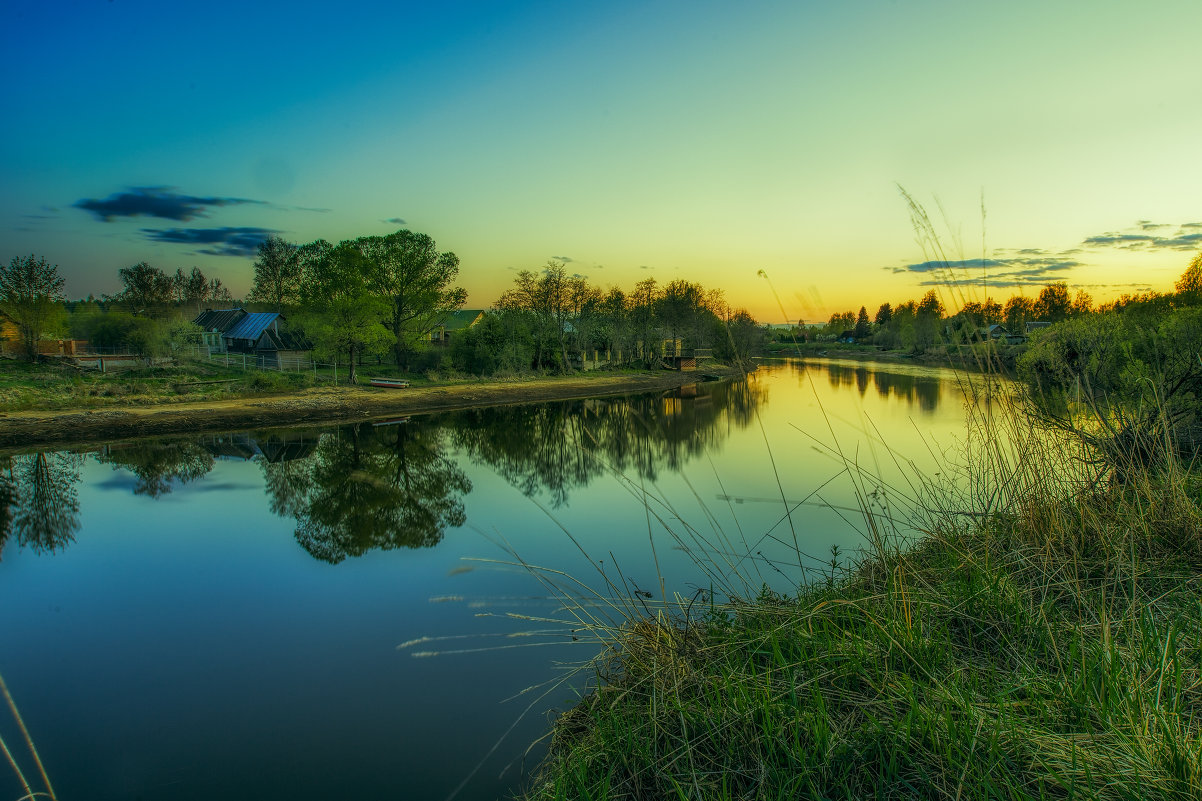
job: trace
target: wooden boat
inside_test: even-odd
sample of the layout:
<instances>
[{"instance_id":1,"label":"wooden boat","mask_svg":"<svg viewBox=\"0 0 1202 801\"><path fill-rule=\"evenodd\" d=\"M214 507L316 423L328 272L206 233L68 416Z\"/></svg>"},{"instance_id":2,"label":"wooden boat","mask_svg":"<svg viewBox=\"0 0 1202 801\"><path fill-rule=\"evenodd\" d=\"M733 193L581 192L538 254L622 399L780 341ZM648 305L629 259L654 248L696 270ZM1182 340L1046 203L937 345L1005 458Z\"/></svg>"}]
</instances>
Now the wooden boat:
<instances>
[{"instance_id":1,"label":"wooden boat","mask_svg":"<svg viewBox=\"0 0 1202 801\"><path fill-rule=\"evenodd\" d=\"M369 378L369 385L374 387L400 389L401 388L407 388L411 385L408 380L389 378Z\"/></svg>"}]
</instances>

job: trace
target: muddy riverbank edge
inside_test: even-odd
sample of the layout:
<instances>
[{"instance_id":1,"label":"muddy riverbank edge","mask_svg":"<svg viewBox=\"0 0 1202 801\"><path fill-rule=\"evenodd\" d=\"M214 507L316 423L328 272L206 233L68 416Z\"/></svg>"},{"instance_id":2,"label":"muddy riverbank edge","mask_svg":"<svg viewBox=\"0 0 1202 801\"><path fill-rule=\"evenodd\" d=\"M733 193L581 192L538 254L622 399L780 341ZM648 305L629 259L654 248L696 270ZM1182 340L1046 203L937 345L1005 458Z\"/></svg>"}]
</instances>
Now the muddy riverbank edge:
<instances>
[{"instance_id":1,"label":"muddy riverbank edge","mask_svg":"<svg viewBox=\"0 0 1202 801\"><path fill-rule=\"evenodd\" d=\"M90 409L34 410L0 414L0 451L36 450L47 446L64 447L139 437L270 426L279 427L445 411L468 408L629 394L670 389L702 380L702 373L665 371L661 372L534 378L509 381L486 381L397 389L358 387L321 388L286 395L253 397L218 401ZM743 375L741 368L707 368L703 374L728 378Z\"/></svg>"}]
</instances>

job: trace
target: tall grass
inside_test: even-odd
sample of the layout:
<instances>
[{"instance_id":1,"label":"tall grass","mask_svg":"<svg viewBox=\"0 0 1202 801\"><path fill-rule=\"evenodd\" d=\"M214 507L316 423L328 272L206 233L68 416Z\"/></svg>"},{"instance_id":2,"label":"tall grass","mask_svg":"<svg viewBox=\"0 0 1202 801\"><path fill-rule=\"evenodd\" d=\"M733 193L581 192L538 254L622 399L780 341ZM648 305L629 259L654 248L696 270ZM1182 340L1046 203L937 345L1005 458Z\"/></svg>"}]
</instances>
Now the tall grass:
<instances>
[{"instance_id":1,"label":"tall grass","mask_svg":"<svg viewBox=\"0 0 1202 801\"><path fill-rule=\"evenodd\" d=\"M794 592L750 591L757 577L714 562L713 554L738 552L737 542L707 542L644 494L649 517L691 551L715 583L714 592L687 599L624 594L621 577L604 576L609 591L586 601L557 575L539 574L576 614L574 626L603 644L589 691L554 723L549 752L528 794L528 799L1200 799L1202 787L1202 477L1166 443L1159 459L1124 462L1121 451L1099 452L1093 440L1034 426L1027 402L988 377L967 389L970 432L953 481L911 475L909 483L880 492L880 480L847 458L843 465L856 484L868 547L850 564L834 558L826 571L798 576Z\"/></svg>"}]
</instances>

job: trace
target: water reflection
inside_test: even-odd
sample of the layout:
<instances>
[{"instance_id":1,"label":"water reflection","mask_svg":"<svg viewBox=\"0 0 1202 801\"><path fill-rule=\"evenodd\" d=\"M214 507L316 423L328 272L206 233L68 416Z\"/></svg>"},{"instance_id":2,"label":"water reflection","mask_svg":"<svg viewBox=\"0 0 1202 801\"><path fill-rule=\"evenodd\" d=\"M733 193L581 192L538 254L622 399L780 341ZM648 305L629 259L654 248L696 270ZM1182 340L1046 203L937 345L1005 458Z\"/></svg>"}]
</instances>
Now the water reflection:
<instances>
[{"instance_id":1,"label":"water reflection","mask_svg":"<svg viewBox=\"0 0 1202 801\"><path fill-rule=\"evenodd\" d=\"M831 387L835 389L842 389L855 387L861 397L865 395L870 383L879 395L886 400L891 397L908 405L917 405L922 412L929 414L935 412L940 404L943 382L939 375L917 372L911 366L882 370L872 365L831 362L812 362L790 361L792 369L801 376L811 371L817 376L824 372Z\"/></svg>"},{"instance_id":2,"label":"water reflection","mask_svg":"<svg viewBox=\"0 0 1202 801\"><path fill-rule=\"evenodd\" d=\"M135 494L156 498L171 492L175 482L185 484L200 478L212 470L214 463L213 455L198 441L182 439L136 441L107 446L95 456L98 461L132 473L137 479L134 489Z\"/></svg>"},{"instance_id":3,"label":"water reflection","mask_svg":"<svg viewBox=\"0 0 1202 801\"><path fill-rule=\"evenodd\" d=\"M763 402L764 390L750 381L690 385L656 396L610 399L592 399L536 406L502 407L473 410L457 414L452 425L454 444L466 452L474 462L485 464L528 496L544 491L555 508L568 502L571 489L585 486L602 474L615 471L654 481L662 470L678 471L684 462L705 452L726 436L728 429L722 423L744 428L753 418L756 405Z\"/></svg>"},{"instance_id":4,"label":"water reflection","mask_svg":"<svg viewBox=\"0 0 1202 801\"><path fill-rule=\"evenodd\" d=\"M4 458L0 465L3 475L0 479L0 550L13 535L20 547L28 547L36 553L54 552L74 541L75 533L80 528L79 515L78 487L82 458L75 454L63 452L28 454Z\"/></svg>"},{"instance_id":5,"label":"water reflection","mask_svg":"<svg viewBox=\"0 0 1202 801\"><path fill-rule=\"evenodd\" d=\"M354 425L322 435L311 455L301 458L276 461L260 459L272 512L296 519L295 539L308 553L320 560L333 564L374 549L433 547L442 539L445 528L462 526L466 519L462 498L473 488L469 479L446 454L446 433L442 428L427 422L409 421L390 426Z\"/></svg>"},{"instance_id":6,"label":"water reflection","mask_svg":"<svg viewBox=\"0 0 1202 801\"><path fill-rule=\"evenodd\" d=\"M660 394L481 409L379 423L366 423L323 430L248 431L197 437L158 438L110 444L89 455L98 462L134 476L133 494L158 500L212 472L218 460L256 461L262 472L270 512L295 521L295 539L310 555L333 564L374 549L425 548L438 544L447 530L465 524L464 499L473 486L455 460L455 450L492 470L527 495L546 493L552 506L565 506L573 490L584 487L598 477L615 471L654 482L663 471L678 472L688 460L718 447L731 431L750 424L767 391L753 380L689 385ZM0 544L15 531L18 541L38 551L52 551L71 542L79 525L76 489L84 456L64 452L5 457L0 485Z\"/></svg>"}]
</instances>

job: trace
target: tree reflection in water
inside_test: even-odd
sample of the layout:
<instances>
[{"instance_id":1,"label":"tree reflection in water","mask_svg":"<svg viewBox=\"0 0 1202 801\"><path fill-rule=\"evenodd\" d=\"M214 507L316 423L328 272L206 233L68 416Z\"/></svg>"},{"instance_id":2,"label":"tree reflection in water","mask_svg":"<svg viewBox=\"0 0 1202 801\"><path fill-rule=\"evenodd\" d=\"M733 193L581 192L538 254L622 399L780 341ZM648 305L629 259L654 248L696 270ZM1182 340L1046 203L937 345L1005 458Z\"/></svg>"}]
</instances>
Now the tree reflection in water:
<instances>
[{"instance_id":1,"label":"tree reflection in water","mask_svg":"<svg viewBox=\"0 0 1202 801\"><path fill-rule=\"evenodd\" d=\"M4 474L0 484L0 550L12 535L21 547L28 547L36 553L54 552L74 541L75 533L80 528L79 515L78 487L82 457L70 452L30 454L6 457L2 466Z\"/></svg>"},{"instance_id":2,"label":"tree reflection in water","mask_svg":"<svg viewBox=\"0 0 1202 801\"><path fill-rule=\"evenodd\" d=\"M794 361L790 364L798 374L803 376L807 370L826 372L830 386L837 389L855 387L861 396L866 393L870 379L873 386L882 398L894 397L910 405L917 405L921 411L932 414L938 407L941 399L942 381L936 376L918 375L903 371L877 370L867 365L850 365L828 362L819 363Z\"/></svg>"},{"instance_id":3,"label":"tree reflection in water","mask_svg":"<svg viewBox=\"0 0 1202 801\"><path fill-rule=\"evenodd\" d=\"M106 446L96 457L99 462L130 471L138 480L134 490L135 494L156 498L171 492L175 481L183 484L199 479L211 471L214 465L213 455L199 441L187 439L154 439Z\"/></svg>"},{"instance_id":4,"label":"tree reflection in water","mask_svg":"<svg viewBox=\"0 0 1202 801\"><path fill-rule=\"evenodd\" d=\"M764 390L750 380L691 385L657 396L592 399L526 406L485 408L462 412L450 417L454 444L465 451L474 462L486 464L528 496L546 491L554 508L567 503L571 489L587 485L598 476L611 471L630 473L653 482L661 470L678 471L686 461L700 455L725 437L731 426L746 427L764 397Z\"/></svg>"},{"instance_id":5,"label":"tree reflection in water","mask_svg":"<svg viewBox=\"0 0 1202 801\"><path fill-rule=\"evenodd\" d=\"M410 422L387 426L346 426L321 436L311 457L283 462L260 460L273 513L296 518L295 539L314 557L333 564L373 549L431 547L442 539L446 526L461 527L466 519L462 497L471 491L471 481L444 453L445 432L429 422Z\"/></svg>"}]
</instances>

